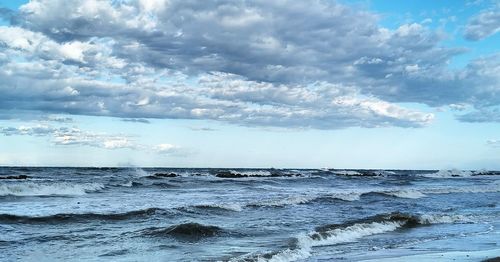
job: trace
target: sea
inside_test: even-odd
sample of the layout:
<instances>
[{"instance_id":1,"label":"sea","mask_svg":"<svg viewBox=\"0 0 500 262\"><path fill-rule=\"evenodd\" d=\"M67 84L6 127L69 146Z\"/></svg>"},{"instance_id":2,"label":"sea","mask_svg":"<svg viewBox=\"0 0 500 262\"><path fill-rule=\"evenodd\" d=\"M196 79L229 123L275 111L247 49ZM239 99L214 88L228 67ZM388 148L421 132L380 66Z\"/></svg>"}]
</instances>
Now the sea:
<instances>
[{"instance_id":1,"label":"sea","mask_svg":"<svg viewBox=\"0 0 500 262\"><path fill-rule=\"evenodd\" d=\"M500 256L500 172L482 170L474 171L452 170L360 170L320 169L262 169L112 168L0 167L0 261L390 261L480 261Z\"/></svg>"}]
</instances>

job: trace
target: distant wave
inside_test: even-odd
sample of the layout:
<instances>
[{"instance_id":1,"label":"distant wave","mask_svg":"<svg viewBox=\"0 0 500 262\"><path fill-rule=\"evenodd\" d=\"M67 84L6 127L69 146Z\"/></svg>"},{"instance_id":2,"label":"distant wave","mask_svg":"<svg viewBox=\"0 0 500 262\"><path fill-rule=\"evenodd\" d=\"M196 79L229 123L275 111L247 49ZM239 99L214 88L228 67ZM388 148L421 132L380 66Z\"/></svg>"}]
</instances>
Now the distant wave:
<instances>
[{"instance_id":1,"label":"distant wave","mask_svg":"<svg viewBox=\"0 0 500 262\"><path fill-rule=\"evenodd\" d=\"M278 170L269 171L267 170L243 171L224 170L215 173L214 176L218 178L230 179L253 178L308 178L309 176L304 174L295 172Z\"/></svg>"},{"instance_id":2,"label":"distant wave","mask_svg":"<svg viewBox=\"0 0 500 262\"><path fill-rule=\"evenodd\" d=\"M140 168L136 168L134 169L135 173L135 176L138 177L147 177L151 175L146 171Z\"/></svg>"},{"instance_id":3,"label":"distant wave","mask_svg":"<svg viewBox=\"0 0 500 262\"><path fill-rule=\"evenodd\" d=\"M104 189L106 187L102 184L96 183L74 184L65 182L48 184L44 183L26 182L16 183L0 184L0 196L6 196L10 195L15 196L42 196L65 195L83 195L88 192L92 192Z\"/></svg>"},{"instance_id":4,"label":"distant wave","mask_svg":"<svg viewBox=\"0 0 500 262\"><path fill-rule=\"evenodd\" d=\"M182 224L175 225L165 228L153 227L142 230L142 234L155 237L163 237L168 236L176 238L182 240L198 240L202 238L215 236L225 231L222 228L215 226L199 224L200 223L184 223Z\"/></svg>"},{"instance_id":5,"label":"distant wave","mask_svg":"<svg viewBox=\"0 0 500 262\"><path fill-rule=\"evenodd\" d=\"M491 171L481 170L477 171L463 170L451 169L453 170L440 170L436 172L423 174L419 175L421 176L429 178L465 178L476 177L487 176L500 175L500 171Z\"/></svg>"},{"instance_id":6,"label":"distant wave","mask_svg":"<svg viewBox=\"0 0 500 262\"><path fill-rule=\"evenodd\" d=\"M347 190L344 192L326 192L320 193L281 197L260 200L259 202L251 203L247 204L247 206L256 207L283 207L289 205L305 204L313 201L322 200L338 200L351 202L360 200L362 196L373 194L378 194L402 198L416 199L426 197L426 194L418 190L408 189L396 189L392 190L382 189L361 189L357 190Z\"/></svg>"},{"instance_id":7,"label":"distant wave","mask_svg":"<svg viewBox=\"0 0 500 262\"><path fill-rule=\"evenodd\" d=\"M335 192L327 193L296 195L266 199L261 200L257 202L249 203L245 206L254 207L282 207L286 206L291 205L305 204L310 202L322 199L335 199L345 201L355 201L360 199L360 197L364 192L349 192L342 193L344 192Z\"/></svg>"},{"instance_id":8,"label":"distant wave","mask_svg":"<svg viewBox=\"0 0 500 262\"><path fill-rule=\"evenodd\" d=\"M390 175L394 175L395 173L396 172L385 170L329 170L328 172L339 176L356 177L384 177Z\"/></svg>"},{"instance_id":9,"label":"distant wave","mask_svg":"<svg viewBox=\"0 0 500 262\"><path fill-rule=\"evenodd\" d=\"M498 185L493 185L489 186L473 186L453 187L431 188L421 190L425 193L436 194L441 194L462 193L491 193L500 192L500 186Z\"/></svg>"},{"instance_id":10,"label":"distant wave","mask_svg":"<svg viewBox=\"0 0 500 262\"><path fill-rule=\"evenodd\" d=\"M356 241L363 237L394 231L401 228L408 228L415 227L422 225L444 223L470 223L470 219L461 216L439 215L430 215L416 216L399 213L392 213L388 214L382 214L359 220L351 221L340 224L329 224L318 227L312 232L299 235L296 240L290 248L270 254L258 255L256 261L294 261L304 259L311 257L312 247L334 245Z\"/></svg>"},{"instance_id":11,"label":"distant wave","mask_svg":"<svg viewBox=\"0 0 500 262\"><path fill-rule=\"evenodd\" d=\"M308 203L316 201L327 201L336 200L352 202L353 201L359 201L361 197L373 194L400 198L417 199L427 197L428 194L440 194L463 193L489 193L500 192L500 186L483 186L479 187L458 187L430 188L414 189L396 188L392 189L374 188L351 190L347 190L344 192L326 192L306 194L302 194L283 196L279 196L255 201L236 203L220 203L202 204L194 206L195 208L212 209L221 209L238 212L243 210L246 207L260 208L258 207L279 208L294 205L308 204Z\"/></svg>"},{"instance_id":12,"label":"distant wave","mask_svg":"<svg viewBox=\"0 0 500 262\"><path fill-rule=\"evenodd\" d=\"M148 208L146 209L137 210L121 213L77 213L59 214L44 216L30 216L22 215L4 214L0 214L0 222L5 223L51 223L74 222L81 221L104 220L124 220L133 218L137 217L150 216L160 211L166 211L158 208Z\"/></svg>"}]
</instances>

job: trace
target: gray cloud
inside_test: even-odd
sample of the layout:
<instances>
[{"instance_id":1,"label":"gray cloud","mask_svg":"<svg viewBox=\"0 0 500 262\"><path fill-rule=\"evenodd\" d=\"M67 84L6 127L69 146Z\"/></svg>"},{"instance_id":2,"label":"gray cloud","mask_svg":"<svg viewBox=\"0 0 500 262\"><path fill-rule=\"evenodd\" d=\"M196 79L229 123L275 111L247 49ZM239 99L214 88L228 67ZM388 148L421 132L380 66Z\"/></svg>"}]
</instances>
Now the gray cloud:
<instances>
[{"instance_id":1,"label":"gray cloud","mask_svg":"<svg viewBox=\"0 0 500 262\"><path fill-rule=\"evenodd\" d=\"M422 127L432 122L433 114L405 108L397 103L406 102L422 103L435 107L460 104L479 110L489 110L500 101L498 85L500 81L498 54L472 61L465 69L450 71L447 62L454 56L467 51L461 48L446 48L441 46L442 34L417 23L404 24L392 31L378 25L378 15L369 12L355 10L335 2L259 1L135 1L114 2L100 1L76 1L70 5L57 1L31 1L21 8L13 26L0 29L0 108L38 111L55 114L60 113L121 117L125 120L151 118L209 119L247 126L267 126L330 129L354 126L369 127L399 126L404 127ZM14 61L21 56L25 61Z\"/></svg>"},{"instance_id":2,"label":"gray cloud","mask_svg":"<svg viewBox=\"0 0 500 262\"><path fill-rule=\"evenodd\" d=\"M193 131L205 131L209 132L216 131L218 130L213 128L207 127L189 127L189 129L191 129Z\"/></svg>"},{"instance_id":3,"label":"gray cloud","mask_svg":"<svg viewBox=\"0 0 500 262\"><path fill-rule=\"evenodd\" d=\"M465 122L475 123L484 122L495 122L500 123L500 108L496 107L492 107L494 108L487 108L481 109L471 112L464 114L458 116L458 119Z\"/></svg>"},{"instance_id":4,"label":"gray cloud","mask_svg":"<svg viewBox=\"0 0 500 262\"><path fill-rule=\"evenodd\" d=\"M488 37L500 31L500 4L496 4L496 6L492 8L486 9L480 12L480 13L469 20L465 28L464 37L469 40L473 41L477 41Z\"/></svg>"},{"instance_id":5,"label":"gray cloud","mask_svg":"<svg viewBox=\"0 0 500 262\"><path fill-rule=\"evenodd\" d=\"M142 118L126 118L122 119L122 121L127 122L139 123L148 124L150 123L150 121L146 119Z\"/></svg>"}]
</instances>

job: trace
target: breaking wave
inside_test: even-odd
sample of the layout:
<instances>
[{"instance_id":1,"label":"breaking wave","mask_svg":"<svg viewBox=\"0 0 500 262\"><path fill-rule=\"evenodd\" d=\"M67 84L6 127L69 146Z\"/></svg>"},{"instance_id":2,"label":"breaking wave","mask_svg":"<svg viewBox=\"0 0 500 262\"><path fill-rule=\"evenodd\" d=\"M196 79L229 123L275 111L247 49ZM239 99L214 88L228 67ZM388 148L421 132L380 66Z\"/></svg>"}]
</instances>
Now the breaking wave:
<instances>
[{"instance_id":1,"label":"breaking wave","mask_svg":"<svg viewBox=\"0 0 500 262\"><path fill-rule=\"evenodd\" d=\"M333 199L345 201L357 201L364 192L348 192L342 193L338 192L336 193L329 193L306 195L297 195L293 196L279 197L268 199L261 200L257 202L248 204L245 206L256 207L282 207L290 205L306 204L307 203L318 200Z\"/></svg>"},{"instance_id":2,"label":"breaking wave","mask_svg":"<svg viewBox=\"0 0 500 262\"><path fill-rule=\"evenodd\" d=\"M382 194L402 198L416 199L420 198L425 197L427 196L423 193L417 190L413 190L407 189L409 190L403 190L387 191L383 191Z\"/></svg>"},{"instance_id":3,"label":"breaking wave","mask_svg":"<svg viewBox=\"0 0 500 262\"><path fill-rule=\"evenodd\" d=\"M500 171L493 171L481 170L477 171L463 170L451 169L453 170L440 170L436 172L431 173L421 174L421 176L431 178L465 178L485 176L489 176L500 175Z\"/></svg>"},{"instance_id":4,"label":"breaking wave","mask_svg":"<svg viewBox=\"0 0 500 262\"><path fill-rule=\"evenodd\" d=\"M237 204L203 204L194 206L195 208L204 209L220 209L228 211L232 211L239 212L243 209L241 205Z\"/></svg>"},{"instance_id":5,"label":"breaking wave","mask_svg":"<svg viewBox=\"0 0 500 262\"><path fill-rule=\"evenodd\" d=\"M356 241L361 238L368 236L390 232L403 228L410 228L422 225L445 223L471 223L470 219L462 216L438 215L431 215L415 216L399 213L392 213L378 215L359 220L351 221L340 224L331 224L318 227L313 231L309 233L299 235L290 248L277 252L271 254L259 255L256 260L259 261L293 261L310 258L313 247L334 245Z\"/></svg>"},{"instance_id":6,"label":"breaking wave","mask_svg":"<svg viewBox=\"0 0 500 262\"><path fill-rule=\"evenodd\" d=\"M24 182L22 183L0 184L0 196L43 196L66 195L83 195L87 193L101 190L105 188L104 184L97 183L75 184L63 182L59 183L54 183L48 184L29 182Z\"/></svg>"}]
</instances>

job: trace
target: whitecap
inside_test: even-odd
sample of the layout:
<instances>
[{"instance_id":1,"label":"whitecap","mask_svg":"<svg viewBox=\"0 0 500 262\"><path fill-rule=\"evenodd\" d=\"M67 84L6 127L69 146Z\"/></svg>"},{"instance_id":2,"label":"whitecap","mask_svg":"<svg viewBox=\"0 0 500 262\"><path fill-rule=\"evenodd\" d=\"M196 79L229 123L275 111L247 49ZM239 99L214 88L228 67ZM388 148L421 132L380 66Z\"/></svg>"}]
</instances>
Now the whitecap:
<instances>
[{"instance_id":1,"label":"whitecap","mask_svg":"<svg viewBox=\"0 0 500 262\"><path fill-rule=\"evenodd\" d=\"M87 193L96 191L101 190L105 187L103 184L97 183L76 184L64 182L47 184L43 183L23 182L25 183L0 184L0 196L12 195L15 196L39 196L62 195L83 195Z\"/></svg>"}]
</instances>

